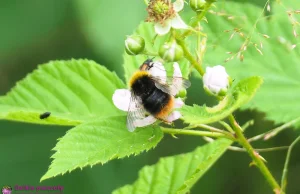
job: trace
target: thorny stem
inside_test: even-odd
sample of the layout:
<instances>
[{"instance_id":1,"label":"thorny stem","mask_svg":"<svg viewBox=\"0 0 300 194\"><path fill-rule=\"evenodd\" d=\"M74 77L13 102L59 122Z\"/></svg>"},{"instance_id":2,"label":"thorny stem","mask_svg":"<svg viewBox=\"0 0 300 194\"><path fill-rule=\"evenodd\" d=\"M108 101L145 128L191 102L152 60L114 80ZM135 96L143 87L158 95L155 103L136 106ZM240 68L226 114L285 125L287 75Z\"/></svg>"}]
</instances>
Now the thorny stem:
<instances>
[{"instance_id":1,"label":"thorny stem","mask_svg":"<svg viewBox=\"0 0 300 194\"><path fill-rule=\"evenodd\" d=\"M250 144L247 140L243 134L242 129L236 121L233 115L229 115L229 120L235 132L237 137L237 141L246 149L248 153L251 157L255 163L256 167L257 166L268 182L273 189L273 191L280 191L280 187L279 185L267 167L258 154Z\"/></svg>"},{"instance_id":2,"label":"thorny stem","mask_svg":"<svg viewBox=\"0 0 300 194\"><path fill-rule=\"evenodd\" d=\"M241 126L244 132L248 127L249 127L254 124L254 120L250 120L248 121L243 125Z\"/></svg>"},{"instance_id":3,"label":"thorny stem","mask_svg":"<svg viewBox=\"0 0 300 194\"><path fill-rule=\"evenodd\" d=\"M260 149L255 148L255 151L260 152L268 152L275 151L286 150L290 147L288 146L282 146L280 147L264 148ZM246 152L248 151L244 148L242 148L234 146L230 146L229 145L228 150L240 152ZM204 140L208 142L212 142L216 140L213 139L208 137L203 137Z\"/></svg>"},{"instance_id":4,"label":"thorny stem","mask_svg":"<svg viewBox=\"0 0 300 194\"><path fill-rule=\"evenodd\" d=\"M253 149L257 152L269 152L273 151L286 150L290 147L288 146L282 146L280 147L264 148L259 149L257 148ZM243 152L247 152L247 150L243 148L232 146L231 146L227 149L234 151Z\"/></svg>"},{"instance_id":5,"label":"thorny stem","mask_svg":"<svg viewBox=\"0 0 300 194\"><path fill-rule=\"evenodd\" d=\"M275 136L282 131L287 128L292 126L294 124L300 121L300 117L298 117L298 118L291 121L282 125L283 126L276 127L278 128L272 129L274 130L270 132L266 134L265 133L264 140L267 140Z\"/></svg>"},{"instance_id":6,"label":"thorny stem","mask_svg":"<svg viewBox=\"0 0 300 194\"><path fill-rule=\"evenodd\" d=\"M286 160L284 166L283 173L281 181L281 187L280 194L284 194L286 188L287 182L287 180L288 166L291 155L291 152L293 148L296 144L297 143L300 141L300 135L289 147L287 154Z\"/></svg>"},{"instance_id":7,"label":"thorny stem","mask_svg":"<svg viewBox=\"0 0 300 194\"><path fill-rule=\"evenodd\" d=\"M215 132L201 131L194 130L180 129L169 128L161 127L161 130L165 133L173 135L186 135L199 136L203 136L217 138L226 138L228 139L233 140L232 137L228 136L224 134Z\"/></svg>"},{"instance_id":8,"label":"thorny stem","mask_svg":"<svg viewBox=\"0 0 300 194\"><path fill-rule=\"evenodd\" d=\"M271 173L258 153L251 145L247 140L243 134L243 130L232 115L230 115L229 120L232 126L235 133L236 137L232 137L232 133L226 132L231 135L228 135L223 133L217 132L195 131L194 130L162 128L163 133L168 133L172 135L178 134L189 135L197 135L207 137L213 137L217 138L221 137L230 139L231 140L236 141L241 144L248 153L253 160L255 164L259 169L266 179L267 181L273 189L274 192L278 193L281 189L279 185ZM198 72L203 76L205 72L202 68L202 64L197 61L190 52L188 48L185 43L184 39L191 34L195 30L189 29L185 31L180 35L176 36L176 34L173 36L176 38L177 44L181 46L185 57ZM196 19L190 23L190 27L195 27L203 18L206 14L211 5L210 3L202 12L198 14ZM247 129L247 124L243 127ZM255 24L256 25L257 21Z\"/></svg>"},{"instance_id":9,"label":"thorny stem","mask_svg":"<svg viewBox=\"0 0 300 194\"><path fill-rule=\"evenodd\" d=\"M279 185L267 167L262 159L259 155L250 144L247 140L243 134L243 130L238 124L233 116L234 115L230 115L229 120L232 126L236 136L237 137L233 139L229 136L231 140L236 141L238 141L246 150L255 163L256 167L257 166L268 182L273 189L273 191L278 193L280 191L280 187ZM186 130L180 130L168 129L164 128L163 131L166 133L175 134L196 135L212 137L217 137L226 137L228 138L229 137L224 134L215 132L209 132ZM201 66L197 61L192 55L185 44L185 40L179 37L175 37L178 44L182 47L185 57L200 74L202 77L204 74L204 72Z\"/></svg>"},{"instance_id":10,"label":"thorny stem","mask_svg":"<svg viewBox=\"0 0 300 194\"><path fill-rule=\"evenodd\" d=\"M199 63L197 61L192 55L189 50L185 44L184 40L179 38L176 38L177 43L182 47L183 51L185 57L191 64L200 74L202 77L204 74L204 70L202 69L202 65Z\"/></svg>"},{"instance_id":11,"label":"thorny stem","mask_svg":"<svg viewBox=\"0 0 300 194\"><path fill-rule=\"evenodd\" d=\"M196 128L197 127L201 128L214 132L218 132L223 133L224 131L220 129L214 127L204 124L199 124L195 125L191 125L188 127L186 128Z\"/></svg>"},{"instance_id":12,"label":"thorny stem","mask_svg":"<svg viewBox=\"0 0 300 194\"><path fill-rule=\"evenodd\" d=\"M230 133L234 133L233 129L230 127L230 125L223 121L219 121L219 123L227 129Z\"/></svg>"},{"instance_id":13,"label":"thorny stem","mask_svg":"<svg viewBox=\"0 0 300 194\"><path fill-rule=\"evenodd\" d=\"M291 121L280 126L266 132L248 139L249 142L255 141L264 138L262 139L267 140L275 136L279 133L285 129L290 127L296 123L300 121L300 117L297 118Z\"/></svg>"},{"instance_id":14,"label":"thorny stem","mask_svg":"<svg viewBox=\"0 0 300 194\"><path fill-rule=\"evenodd\" d=\"M203 124L197 124L199 125L194 125L192 126L193 128L196 127L202 128L210 131L213 132L221 133L225 135L230 136L234 141L235 139L233 135L233 134L230 133L226 131L207 125Z\"/></svg>"},{"instance_id":15,"label":"thorny stem","mask_svg":"<svg viewBox=\"0 0 300 194\"><path fill-rule=\"evenodd\" d=\"M194 58L185 44L184 39L188 36L194 31L193 27L197 26L199 22L200 21L201 21L206 14L210 7L211 7L212 3L207 3L206 6L203 11L199 12L197 15L196 19L191 22L190 24L191 28L186 30L180 35L173 34L173 37L176 37L177 44L178 44L182 47L184 54L185 57L200 74L202 76L203 76L205 72L204 71L202 68L202 64L200 63Z\"/></svg>"},{"instance_id":16,"label":"thorny stem","mask_svg":"<svg viewBox=\"0 0 300 194\"><path fill-rule=\"evenodd\" d=\"M196 51L197 57L197 62L200 64L202 64L202 56L200 56L201 46L201 35L199 34L197 34L197 47ZM198 24L199 26L201 25L199 24Z\"/></svg>"},{"instance_id":17,"label":"thorny stem","mask_svg":"<svg viewBox=\"0 0 300 194\"><path fill-rule=\"evenodd\" d=\"M211 3L207 3L206 8L205 6L204 10L197 14L196 18L191 22L189 26L193 27L197 26L198 22L202 20L211 6L213 4ZM184 31L180 37L182 39L183 39L190 35L193 31L192 29L188 29Z\"/></svg>"}]
</instances>

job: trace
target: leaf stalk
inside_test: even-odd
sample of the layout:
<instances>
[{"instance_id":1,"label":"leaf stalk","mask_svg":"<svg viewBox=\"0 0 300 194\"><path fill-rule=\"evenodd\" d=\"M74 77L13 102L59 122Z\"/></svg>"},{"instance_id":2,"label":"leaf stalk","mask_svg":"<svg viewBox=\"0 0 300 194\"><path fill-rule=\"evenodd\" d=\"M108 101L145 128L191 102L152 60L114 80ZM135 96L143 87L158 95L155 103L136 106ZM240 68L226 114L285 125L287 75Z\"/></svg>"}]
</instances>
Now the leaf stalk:
<instances>
[{"instance_id":1,"label":"leaf stalk","mask_svg":"<svg viewBox=\"0 0 300 194\"><path fill-rule=\"evenodd\" d=\"M181 129L169 128L161 127L161 130L165 133L173 135L186 135L199 136L203 136L215 138L226 138L234 141L234 138L231 136L230 136L217 132L200 131L196 130Z\"/></svg>"}]
</instances>

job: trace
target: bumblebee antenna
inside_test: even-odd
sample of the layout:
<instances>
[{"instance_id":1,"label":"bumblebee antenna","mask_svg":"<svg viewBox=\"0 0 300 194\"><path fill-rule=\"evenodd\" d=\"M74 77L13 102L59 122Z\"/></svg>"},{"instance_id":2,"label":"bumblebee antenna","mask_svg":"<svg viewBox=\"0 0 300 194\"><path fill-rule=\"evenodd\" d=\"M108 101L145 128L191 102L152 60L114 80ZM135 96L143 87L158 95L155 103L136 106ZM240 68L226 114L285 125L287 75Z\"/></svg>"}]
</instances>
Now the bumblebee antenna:
<instances>
[{"instance_id":1,"label":"bumblebee antenna","mask_svg":"<svg viewBox=\"0 0 300 194\"><path fill-rule=\"evenodd\" d=\"M152 62L155 57L155 56L151 58L147 57L146 63L147 62Z\"/></svg>"}]
</instances>

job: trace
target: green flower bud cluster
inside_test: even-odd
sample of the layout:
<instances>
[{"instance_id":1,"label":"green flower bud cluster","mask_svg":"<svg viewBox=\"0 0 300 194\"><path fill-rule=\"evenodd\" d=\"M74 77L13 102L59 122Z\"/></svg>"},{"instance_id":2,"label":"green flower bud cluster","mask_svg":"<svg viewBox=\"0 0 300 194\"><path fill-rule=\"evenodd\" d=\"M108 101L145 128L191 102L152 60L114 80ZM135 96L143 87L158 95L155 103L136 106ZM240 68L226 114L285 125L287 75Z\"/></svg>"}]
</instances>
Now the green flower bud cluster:
<instances>
[{"instance_id":1,"label":"green flower bud cluster","mask_svg":"<svg viewBox=\"0 0 300 194\"><path fill-rule=\"evenodd\" d=\"M144 51L145 47L145 42L144 38L138 35L131 35L133 36L128 36L126 40L125 41L125 50L128 55L136 55L140 54Z\"/></svg>"},{"instance_id":2,"label":"green flower bud cluster","mask_svg":"<svg viewBox=\"0 0 300 194\"><path fill-rule=\"evenodd\" d=\"M183 51L181 47L175 42L177 41L173 41L165 43L160 47L159 52L159 56L164 60L168 62L172 62L179 61L183 56Z\"/></svg>"},{"instance_id":3,"label":"green flower bud cluster","mask_svg":"<svg viewBox=\"0 0 300 194\"><path fill-rule=\"evenodd\" d=\"M187 94L187 90L185 89L181 89L183 90L180 90L178 94L177 93L176 97L179 97L183 99L186 98Z\"/></svg>"},{"instance_id":4,"label":"green flower bud cluster","mask_svg":"<svg viewBox=\"0 0 300 194\"><path fill-rule=\"evenodd\" d=\"M199 12L203 10L204 10L205 6L206 6L207 2L206 0L190 0L189 4L192 9L197 12Z\"/></svg>"}]
</instances>

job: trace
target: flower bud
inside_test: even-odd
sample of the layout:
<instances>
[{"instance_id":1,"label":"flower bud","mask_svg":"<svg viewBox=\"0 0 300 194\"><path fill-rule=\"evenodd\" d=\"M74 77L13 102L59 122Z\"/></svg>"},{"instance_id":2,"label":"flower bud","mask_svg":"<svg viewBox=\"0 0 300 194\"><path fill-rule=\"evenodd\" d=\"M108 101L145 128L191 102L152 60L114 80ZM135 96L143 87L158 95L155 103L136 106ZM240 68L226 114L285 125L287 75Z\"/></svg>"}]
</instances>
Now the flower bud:
<instances>
[{"instance_id":1,"label":"flower bud","mask_svg":"<svg viewBox=\"0 0 300 194\"><path fill-rule=\"evenodd\" d=\"M205 8L206 4L206 0L190 0L189 4L192 9L197 12L201 11Z\"/></svg>"},{"instance_id":2,"label":"flower bud","mask_svg":"<svg viewBox=\"0 0 300 194\"><path fill-rule=\"evenodd\" d=\"M132 55L137 55L144 51L145 47L145 42L144 38L138 35L131 35L133 36L128 36L126 40L125 41L125 50L127 54Z\"/></svg>"},{"instance_id":3,"label":"flower bud","mask_svg":"<svg viewBox=\"0 0 300 194\"><path fill-rule=\"evenodd\" d=\"M174 62L180 60L183 56L183 52L182 48L178 45L177 45L176 41L171 41L173 42L169 42L162 45L159 50L159 56L163 59L168 62Z\"/></svg>"},{"instance_id":4,"label":"flower bud","mask_svg":"<svg viewBox=\"0 0 300 194\"><path fill-rule=\"evenodd\" d=\"M206 70L206 71L203 77L204 88L206 92L210 93L209 94L222 96L226 95L227 90L230 85L230 78L226 71L224 67L220 65L216 65L218 66L211 67L207 67Z\"/></svg>"},{"instance_id":5,"label":"flower bud","mask_svg":"<svg viewBox=\"0 0 300 194\"><path fill-rule=\"evenodd\" d=\"M186 89L181 89L183 90L180 90L178 94L177 93L176 97L185 98L187 94L187 93Z\"/></svg>"}]
</instances>

